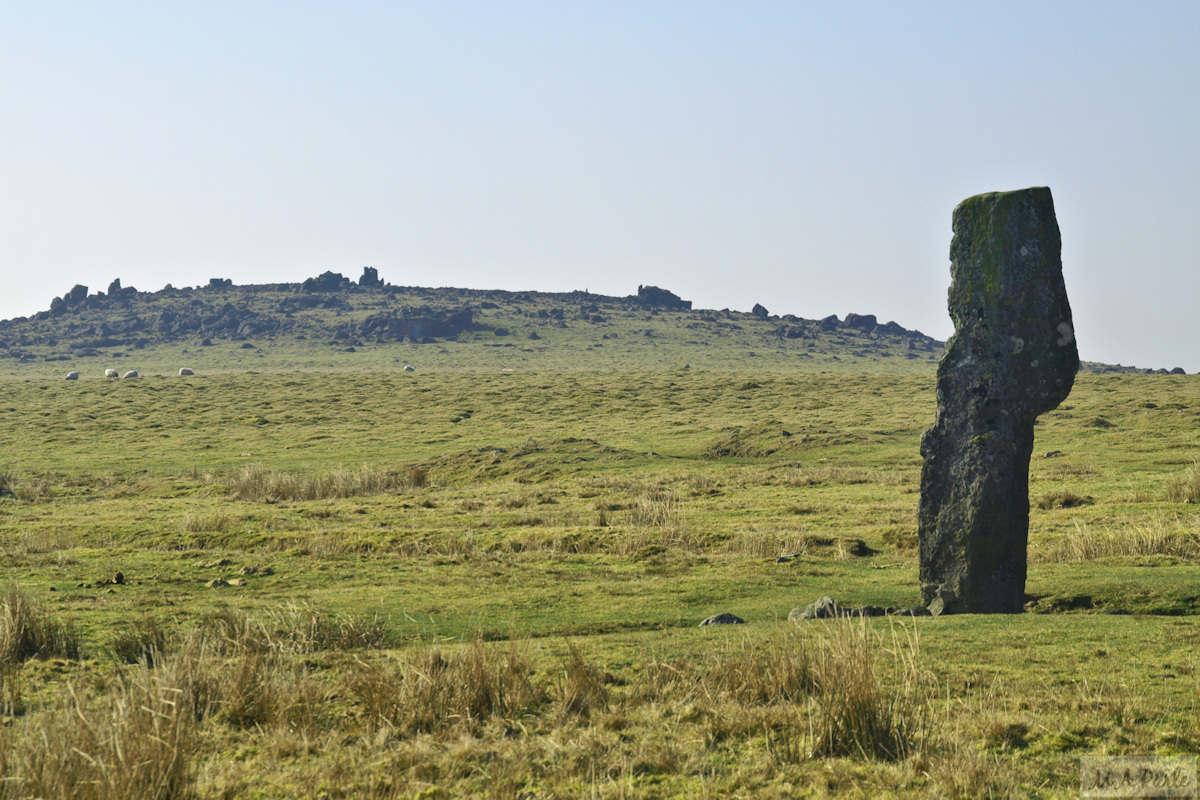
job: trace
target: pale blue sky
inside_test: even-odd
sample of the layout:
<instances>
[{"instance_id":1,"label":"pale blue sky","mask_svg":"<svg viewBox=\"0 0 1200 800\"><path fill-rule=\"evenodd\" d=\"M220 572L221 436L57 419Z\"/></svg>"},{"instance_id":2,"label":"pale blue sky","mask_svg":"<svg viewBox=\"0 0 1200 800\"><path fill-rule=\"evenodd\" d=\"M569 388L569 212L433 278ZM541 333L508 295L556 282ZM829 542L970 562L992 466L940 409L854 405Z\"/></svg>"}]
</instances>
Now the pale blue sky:
<instances>
[{"instance_id":1,"label":"pale blue sky","mask_svg":"<svg viewBox=\"0 0 1200 800\"><path fill-rule=\"evenodd\" d=\"M331 268L356 279L366 264L395 284L631 294L640 283L664 286L702 307L768 310L810 317L868 312L944 339L953 331L945 309L951 212L959 200L979 192L1048 184L1054 192L1064 245L1064 270L1084 359L1200 370L1200 3L1194 2L581 2L49 2L8 5L0 39L0 318L34 313L79 282L103 291L114 277L146 291L228 277L236 283L298 281Z\"/></svg>"}]
</instances>

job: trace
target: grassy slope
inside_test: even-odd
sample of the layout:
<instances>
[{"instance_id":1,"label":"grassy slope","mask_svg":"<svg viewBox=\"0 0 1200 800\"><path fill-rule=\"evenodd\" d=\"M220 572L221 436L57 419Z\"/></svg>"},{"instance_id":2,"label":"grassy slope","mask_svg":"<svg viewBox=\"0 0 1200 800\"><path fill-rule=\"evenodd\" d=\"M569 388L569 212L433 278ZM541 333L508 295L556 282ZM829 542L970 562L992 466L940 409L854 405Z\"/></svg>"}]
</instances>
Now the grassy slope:
<instances>
[{"instance_id":1,"label":"grassy slope","mask_svg":"<svg viewBox=\"0 0 1200 800\"><path fill-rule=\"evenodd\" d=\"M897 357L852 366L815 353L760 351L762 368L726 345L667 345L670 314L657 337L619 338L560 345L546 369L522 369L517 348L494 348L491 341L438 345L379 345L344 357L371 359L372 370L301 372L303 344L293 344L275 369L240 374L241 361L193 379L157 377L126 381L21 378L5 381L0 428L4 472L22 500L0 499L0 554L6 575L82 631L91 654L100 654L120 623L148 615L186 630L213 609L230 606L264 614L296 601L337 612L375 611L410 643L482 633L486 638L534 637L550 671L564 636L575 637L604 668L631 677L649 657L696 659L717 643L776 638L789 610L827 593L844 603L909 604L917 599L914 543L919 436L934 412L931 364ZM762 744L750 732L669 770L588 784L604 793L783 792L788 781L816 792L955 793L955 769L938 765L970 755L974 779L1001 792L1072 795L1080 753L1174 753L1200 750L1195 698L1195 513L1168 495L1196 458L1197 378L1169 376L1081 376L1069 401L1039 424L1037 449L1063 455L1033 461L1030 592L1043 612L1088 597L1096 609L1183 616L1107 616L1096 611L917 621L924 661L946 702L938 709L948 738L924 765L804 761L742 790L742 763ZM258 467L307 475L425 475L408 488L349 497L255 502L235 498L240 474ZM325 769L339 757L324 746L282 765L239 734L216 734L204 758L227 784L239 768L223 754L238 749L268 795L287 796L296 770ZM67 677L107 672L104 661L78 666L24 666L28 696L45 697ZM1159 541L1138 552L1072 560L1089 538ZM203 586L248 564L270 564L275 573L223 591ZM737 613L752 624L730 631L696 630L696 621L719 610ZM629 721L632 740L655 741L663 721ZM79 587L118 570L131 582L113 590ZM849 554L854 539L878 552L863 558ZM456 791L487 791L464 777ZM1007 737L1005 725L1029 728L1025 736ZM394 369L405 360L421 365L415 374ZM777 565L774 555L800 552L802 557ZM316 659L336 673L335 656Z\"/></svg>"}]
</instances>

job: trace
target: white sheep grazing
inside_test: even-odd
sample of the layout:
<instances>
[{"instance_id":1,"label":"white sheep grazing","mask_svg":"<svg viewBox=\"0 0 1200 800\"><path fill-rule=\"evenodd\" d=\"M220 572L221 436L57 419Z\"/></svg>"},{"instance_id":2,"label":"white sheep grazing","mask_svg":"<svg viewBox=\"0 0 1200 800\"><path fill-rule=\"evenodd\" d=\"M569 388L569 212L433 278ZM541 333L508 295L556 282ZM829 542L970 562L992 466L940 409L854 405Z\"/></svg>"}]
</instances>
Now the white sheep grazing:
<instances>
[{"instance_id":1,"label":"white sheep grazing","mask_svg":"<svg viewBox=\"0 0 1200 800\"><path fill-rule=\"evenodd\" d=\"M414 372L416 371L414 366L405 364L407 365L404 366L404 371L407 372Z\"/></svg>"},{"instance_id":2,"label":"white sheep grazing","mask_svg":"<svg viewBox=\"0 0 1200 800\"><path fill-rule=\"evenodd\" d=\"M125 373L122 377L124 379L136 378L140 376L138 372L135 368L135 370L131 370Z\"/></svg>"},{"instance_id":3,"label":"white sheep grazing","mask_svg":"<svg viewBox=\"0 0 1200 800\"><path fill-rule=\"evenodd\" d=\"M70 381L79 379L79 373L76 371L70 371L66 376L66 380Z\"/></svg>"},{"instance_id":4,"label":"white sheep grazing","mask_svg":"<svg viewBox=\"0 0 1200 800\"><path fill-rule=\"evenodd\" d=\"M179 376L191 376L195 375L194 370L186 367L182 367L179 371Z\"/></svg>"},{"instance_id":5,"label":"white sheep grazing","mask_svg":"<svg viewBox=\"0 0 1200 800\"><path fill-rule=\"evenodd\" d=\"M118 378L120 373L115 369L110 368L105 370L105 378Z\"/></svg>"}]
</instances>

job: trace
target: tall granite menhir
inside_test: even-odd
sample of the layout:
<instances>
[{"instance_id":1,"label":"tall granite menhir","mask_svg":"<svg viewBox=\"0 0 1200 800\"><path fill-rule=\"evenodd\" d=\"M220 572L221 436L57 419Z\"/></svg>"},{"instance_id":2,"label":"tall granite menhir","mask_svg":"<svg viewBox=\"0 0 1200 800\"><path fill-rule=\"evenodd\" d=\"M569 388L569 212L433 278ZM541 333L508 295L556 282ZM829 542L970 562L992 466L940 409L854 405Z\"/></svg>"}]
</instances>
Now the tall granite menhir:
<instances>
[{"instance_id":1,"label":"tall granite menhir","mask_svg":"<svg viewBox=\"0 0 1200 800\"><path fill-rule=\"evenodd\" d=\"M920 579L924 603L935 613L1017 613L1023 610L1029 518L1028 476L1036 416L1055 408L1069 395L1079 364L1071 313L1062 276L1060 235L1049 188L1039 187L1010 192L981 194L964 200L953 212L949 312L957 328L937 369L937 420L921 439L923 466L919 512Z\"/></svg>"}]
</instances>

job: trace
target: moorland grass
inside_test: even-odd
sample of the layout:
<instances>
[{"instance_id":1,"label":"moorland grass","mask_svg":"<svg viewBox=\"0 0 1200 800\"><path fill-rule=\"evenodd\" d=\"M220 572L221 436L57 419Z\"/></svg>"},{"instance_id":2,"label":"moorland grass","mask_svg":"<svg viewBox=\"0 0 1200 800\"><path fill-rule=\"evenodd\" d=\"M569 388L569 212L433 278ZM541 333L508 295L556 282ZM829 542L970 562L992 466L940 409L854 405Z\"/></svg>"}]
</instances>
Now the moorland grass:
<instances>
[{"instance_id":1,"label":"moorland grass","mask_svg":"<svg viewBox=\"0 0 1200 800\"><path fill-rule=\"evenodd\" d=\"M76 649L38 650L0 671L7 774L33 763L25 745L53 732L72 686L99 740L67 739L115 777L123 770L98 742L115 730L144 730L130 697L156 709L150 677L171 675L196 698L183 737L189 762L175 773L170 748L146 757L168 766L157 779L202 796L412 796L416 795L659 796L733 795L1074 796L1079 755L1200 752L1195 655L1199 518L1185 488L1195 481L1196 377L1081 375L1067 403L1039 420L1031 477L1029 615L856 622L852 629L791 626L788 611L828 593L844 604L912 605L918 598L915 542L920 433L934 417L931 375L692 370L210 375L196 381L5 381L3 480L16 496L0 496L0 562L43 628L75 632ZM57 751L63 780L30 786L50 798L91 774L88 759ZM731 630L696 629L699 620L725 610L750 621ZM217 577L245 585L205 586ZM100 584L121 570L124 584Z\"/></svg>"}]
</instances>

